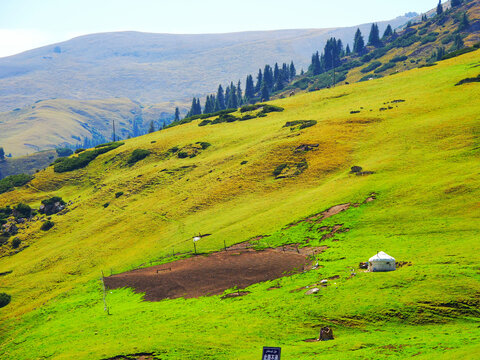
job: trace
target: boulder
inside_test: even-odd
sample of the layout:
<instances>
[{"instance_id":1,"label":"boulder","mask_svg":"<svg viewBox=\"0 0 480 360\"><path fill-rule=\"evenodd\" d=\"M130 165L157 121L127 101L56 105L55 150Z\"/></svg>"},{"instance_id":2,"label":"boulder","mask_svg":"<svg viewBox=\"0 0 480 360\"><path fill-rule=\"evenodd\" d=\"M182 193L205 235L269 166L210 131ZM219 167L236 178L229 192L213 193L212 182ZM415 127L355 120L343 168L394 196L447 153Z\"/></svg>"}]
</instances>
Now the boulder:
<instances>
[{"instance_id":1,"label":"boulder","mask_svg":"<svg viewBox=\"0 0 480 360\"><path fill-rule=\"evenodd\" d=\"M319 288L311 288L313 289L309 289L305 294L306 295L310 295L315 294L319 292Z\"/></svg>"},{"instance_id":2,"label":"boulder","mask_svg":"<svg viewBox=\"0 0 480 360\"><path fill-rule=\"evenodd\" d=\"M319 335L318 341L321 341L334 340L333 332L331 328L327 327L322 327Z\"/></svg>"}]
</instances>

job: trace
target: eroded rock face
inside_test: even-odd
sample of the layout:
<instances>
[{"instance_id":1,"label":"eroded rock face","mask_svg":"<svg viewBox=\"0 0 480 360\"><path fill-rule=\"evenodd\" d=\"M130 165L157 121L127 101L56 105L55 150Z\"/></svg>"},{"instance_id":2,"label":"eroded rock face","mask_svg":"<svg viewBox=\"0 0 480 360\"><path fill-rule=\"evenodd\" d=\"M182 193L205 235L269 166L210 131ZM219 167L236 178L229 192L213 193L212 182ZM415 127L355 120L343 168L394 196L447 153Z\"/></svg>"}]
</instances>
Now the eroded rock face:
<instances>
[{"instance_id":1,"label":"eroded rock face","mask_svg":"<svg viewBox=\"0 0 480 360\"><path fill-rule=\"evenodd\" d=\"M18 232L18 227L13 223L7 223L3 225L3 231L9 235L12 236L17 234Z\"/></svg>"}]
</instances>

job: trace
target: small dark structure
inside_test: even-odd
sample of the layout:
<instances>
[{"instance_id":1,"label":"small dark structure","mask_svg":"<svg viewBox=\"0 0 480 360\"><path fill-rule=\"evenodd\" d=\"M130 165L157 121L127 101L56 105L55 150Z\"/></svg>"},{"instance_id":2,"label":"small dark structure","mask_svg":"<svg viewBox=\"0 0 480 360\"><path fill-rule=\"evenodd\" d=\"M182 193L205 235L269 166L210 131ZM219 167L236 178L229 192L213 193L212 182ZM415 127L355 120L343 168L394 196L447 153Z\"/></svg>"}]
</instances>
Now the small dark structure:
<instances>
[{"instance_id":1,"label":"small dark structure","mask_svg":"<svg viewBox=\"0 0 480 360\"><path fill-rule=\"evenodd\" d=\"M327 327L322 327L319 335L318 341L321 341L334 340L333 332L331 328Z\"/></svg>"}]
</instances>

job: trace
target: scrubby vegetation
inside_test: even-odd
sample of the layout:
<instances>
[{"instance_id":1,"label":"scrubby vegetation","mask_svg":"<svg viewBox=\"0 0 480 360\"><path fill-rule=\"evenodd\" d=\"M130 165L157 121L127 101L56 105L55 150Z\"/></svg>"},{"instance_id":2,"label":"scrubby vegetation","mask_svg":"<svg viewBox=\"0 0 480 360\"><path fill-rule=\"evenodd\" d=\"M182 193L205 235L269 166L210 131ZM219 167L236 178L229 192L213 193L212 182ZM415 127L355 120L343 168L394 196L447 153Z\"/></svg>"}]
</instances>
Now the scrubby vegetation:
<instances>
[{"instance_id":1,"label":"scrubby vegetation","mask_svg":"<svg viewBox=\"0 0 480 360\"><path fill-rule=\"evenodd\" d=\"M0 180L0 194L9 191L13 190L15 187L19 187L24 185L31 181L33 178L33 176L25 174L20 174L18 175L12 175L8 176L3 179Z\"/></svg>"},{"instance_id":2,"label":"scrubby vegetation","mask_svg":"<svg viewBox=\"0 0 480 360\"><path fill-rule=\"evenodd\" d=\"M301 130L306 128L311 127L317 124L317 121L315 120L297 120L293 121L290 121L286 123L285 124L283 127L290 127L291 130L297 129Z\"/></svg>"},{"instance_id":3,"label":"scrubby vegetation","mask_svg":"<svg viewBox=\"0 0 480 360\"><path fill-rule=\"evenodd\" d=\"M111 143L102 144L96 146L94 150L85 151L79 154L76 157L62 158L57 159L54 164L54 172L61 173L71 171L85 167L92 161L100 155L115 149L124 144L123 142L113 142Z\"/></svg>"},{"instance_id":4,"label":"scrubby vegetation","mask_svg":"<svg viewBox=\"0 0 480 360\"><path fill-rule=\"evenodd\" d=\"M145 158L150 155L151 152L149 150L141 149L135 149L130 155L127 161L128 165L132 165Z\"/></svg>"},{"instance_id":5,"label":"scrubby vegetation","mask_svg":"<svg viewBox=\"0 0 480 360\"><path fill-rule=\"evenodd\" d=\"M40 228L43 231L47 231L54 227L55 223L53 221L49 220L43 222Z\"/></svg>"},{"instance_id":6,"label":"scrubby vegetation","mask_svg":"<svg viewBox=\"0 0 480 360\"><path fill-rule=\"evenodd\" d=\"M67 157L73 154L73 150L68 148L58 148L57 147L56 152L59 157Z\"/></svg>"},{"instance_id":7,"label":"scrubby vegetation","mask_svg":"<svg viewBox=\"0 0 480 360\"><path fill-rule=\"evenodd\" d=\"M5 293L0 293L0 308L7 306L10 302L11 300L11 296Z\"/></svg>"}]
</instances>

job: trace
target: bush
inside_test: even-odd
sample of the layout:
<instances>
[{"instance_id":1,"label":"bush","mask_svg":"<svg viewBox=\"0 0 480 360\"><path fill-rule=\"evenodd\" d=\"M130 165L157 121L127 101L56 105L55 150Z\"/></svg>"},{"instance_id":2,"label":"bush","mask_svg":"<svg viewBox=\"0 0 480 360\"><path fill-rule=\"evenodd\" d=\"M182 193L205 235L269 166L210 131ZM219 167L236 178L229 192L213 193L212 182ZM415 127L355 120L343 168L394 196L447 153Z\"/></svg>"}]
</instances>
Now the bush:
<instances>
[{"instance_id":1,"label":"bush","mask_svg":"<svg viewBox=\"0 0 480 360\"><path fill-rule=\"evenodd\" d=\"M132 165L141 160L147 157L151 153L149 150L139 149L135 149L131 154L127 161L128 165Z\"/></svg>"},{"instance_id":2,"label":"bush","mask_svg":"<svg viewBox=\"0 0 480 360\"><path fill-rule=\"evenodd\" d=\"M394 67L395 67L395 63L390 62L378 68L373 72L376 74L383 72Z\"/></svg>"},{"instance_id":3,"label":"bush","mask_svg":"<svg viewBox=\"0 0 480 360\"><path fill-rule=\"evenodd\" d=\"M97 157L102 154L115 149L124 144L123 142L112 142L105 144L97 145L94 150L86 151L80 154L76 157L64 158L60 161L54 163L54 172L61 173L71 171L85 167L92 161Z\"/></svg>"},{"instance_id":4,"label":"bush","mask_svg":"<svg viewBox=\"0 0 480 360\"><path fill-rule=\"evenodd\" d=\"M82 152L86 150L83 148L78 148L80 149L76 149L74 153L77 154Z\"/></svg>"},{"instance_id":5,"label":"bush","mask_svg":"<svg viewBox=\"0 0 480 360\"><path fill-rule=\"evenodd\" d=\"M379 61L375 61L371 63L364 68L360 70L362 73L366 73L370 72L374 70L383 64Z\"/></svg>"},{"instance_id":6,"label":"bush","mask_svg":"<svg viewBox=\"0 0 480 360\"><path fill-rule=\"evenodd\" d=\"M209 120L203 120L197 125L200 126L205 126L211 123L211 121Z\"/></svg>"},{"instance_id":7,"label":"bush","mask_svg":"<svg viewBox=\"0 0 480 360\"><path fill-rule=\"evenodd\" d=\"M43 222L40 229L43 231L47 231L54 227L54 225L55 225L53 221L47 220L48 221Z\"/></svg>"},{"instance_id":8,"label":"bush","mask_svg":"<svg viewBox=\"0 0 480 360\"><path fill-rule=\"evenodd\" d=\"M246 105L241 107L240 110L241 113L252 111L254 111L262 107L264 105L260 104L256 104L252 105Z\"/></svg>"},{"instance_id":9,"label":"bush","mask_svg":"<svg viewBox=\"0 0 480 360\"><path fill-rule=\"evenodd\" d=\"M0 308L7 306L10 302L11 300L11 296L5 293L0 293Z\"/></svg>"},{"instance_id":10,"label":"bush","mask_svg":"<svg viewBox=\"0 0 480 360\"><path fill-rule=\"evenodd\" d=\"M211 146L211 144L207 142L198 142L195 144L199 144L201 146L202 150L204 150Z\"/></svg>"},{"instance_id":11,"label":"bush","mask_svg":"<svg viewBox=\"0 0 480 360\"><path fill-rule=\"evenodd\" d=\"M73 154L73 150L72 150L68 148L57 148L56 151L58 156L61 157L65 157L69 156Z\"/></svg>"},{"instance_id":12,"label":"bush","mask_svg":"<svg viewBox=\"0 0 480 360\"><path fill-rule=\"evenodd\" d=\"M443 56L442 60L445 60L459 56L476 50L476 48L472 48L466 47L468 48L465 48L451 52Z\"/></svg>"},{"instance_id":13,"label":"bush","mask_svg":"<svg viewBox=\"0 0 480 360\"><path fill-rule=\"evenodd\" d=\"M20 203L14 208L14 212L17 218L28 218L31 216L32 212L32 210L30 206L26 204Z\"/></svg>"},{"instance_id":14,"label":"bush","mask_svg":"<svg viewBox=\"0 0 480 360\"><path fill-rule=\"evenodd\" d=\"M392 63L401 62L406 60L409 58L406 56L396 56L389 61Z\"/></svg>"},{"instance_id":15,"label":"bush","mask_svg":"<svg viewBox=\"0 0 480 360\"><path fill-rule=\"evenodd\" d=\"M303 129L313 126L317 124L317 121L313 120L298 120L296 121L285 122L287 123L282 127L289 127L292 129L298 125L300 130Z\"/></svg>"},{"instance_id":16,"label":"bush","mask_svg":"<svg viewBox=\"0 0 480 360\"><path fill-rule=\"evenodd\" d=\"M187 152L181 151L182 152L178 152L177 156L179 157L177 158L187 158L189 156Z\"/></svg>"},{"instance_id":17,"label":"bush","mask_svg":"<svg viewBox=\"0 0 480 360\"><path fill-rule=\"evenodd\" d=\"M277 112L283 112L284 110L284 108L278 106L268 105L263 105L263 108L261 112L259 113L268 114L266 113Z\"/></svg>"},{"instance_id":18,"label":"bush","mask_svg":"<svg viewBox=\"0 0 480 360\"><path fill-rule=\"evenodd\" d=\"M65 201L60 197L56 196L45 200L42 200L41 203L46 206L51 205L53 205L58 202L63 205L65 205Z\"/></svg>"},{"instance_id":19,"label":"bush","mask_svg":"<svg viewBox=\"0 0 480 360\"><path fill-rule=\"evenodd\" d=\"M370 74L368 75L367 75L363 77L359 80L360 82L367 81L371 79L377 79L383 77L382 75L374 74Z\"/></svg>"},{"instance_id":20,"label":"bush","mask_svg":"<svg viewBox=\"0 0 480 360\"><path fill-rule=\"evenodd\" d=\"M115 195L116 198L118 198L124 194L124 192L120 191L121 192L116 192Z\"/></svg>"},{"instance_id":21,"label":"bush","mask_svg":"<svg viewBox=\"0 0 480 360\"><path fill-rule=\"evenodd\" d=\"M171 148L168 150L168 153L176 153L179 149L179 147L177 146L175 146Z\"/></svg>"},{"instance_id":22,"label":"bush","mask_svg":"<svg viewBox=\"0 0 480 360\"><path fill-rule=\"evenodd\" d=\"M246 115L245 115L239 120L243 121L253 119L257 118L256 117L256 116L248 114Z\"/></svg>"},{"instance_id":23,"label":"bush","mask_svg":"<svg viewBox=\"0 0 480 360\"><path fill-rule=\"evenodd\" d=\"M13 249L17 249L20 246L21 242L21 240L17 237L16 237L12 240L11 245L11 246Z\"/></svg>"},{"instance_id":24,"label":"bush","mask_svg":"<svg viewBox=\"0 0 480 360\"><path fill-rule=\"evenodd\" d=\"M12 175L8 176L3 179L0 180L0 194L11 190L15 187L23 186L29 182L33 179L33 176L26 174L19 174L17 175Z\"/></svg>"},{"instance_id":25,"label":"bush","mask_svg":"<svg viewBox=\"0 0 480 360\"><path fill-rule=\"evenodd\" d=\"M287 167L287 164L282 164L278 166L274 169L273 174L275 176L276 176L280 175L283 170Z\"/></svg>"}]
</instances>

